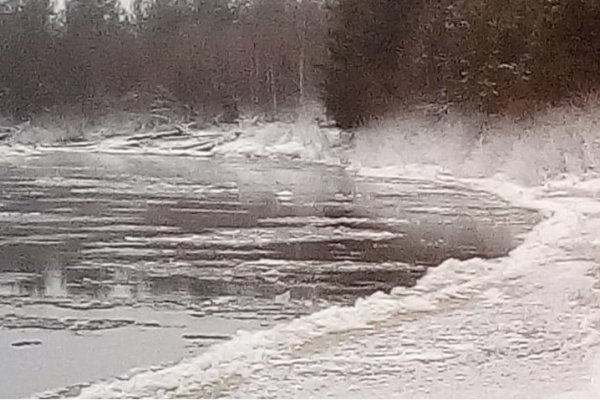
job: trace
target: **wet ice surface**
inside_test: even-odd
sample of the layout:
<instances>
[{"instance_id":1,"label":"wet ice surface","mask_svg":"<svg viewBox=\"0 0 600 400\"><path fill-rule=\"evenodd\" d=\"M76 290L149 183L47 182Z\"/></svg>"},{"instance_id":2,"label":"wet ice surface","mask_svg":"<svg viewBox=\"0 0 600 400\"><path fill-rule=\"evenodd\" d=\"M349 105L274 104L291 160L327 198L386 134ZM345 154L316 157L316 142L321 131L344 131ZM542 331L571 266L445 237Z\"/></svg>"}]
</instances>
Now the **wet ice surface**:
<instances>
[{"instance_id":1,"label":"wet ice surface","mask_svg":"<svg viewBox=\"0 0 600 400\"><path fill-rule=\"evenodd\" d=\"M540 219L534 212L512 208L495 196L450 183L410 179L358 178L336 167L284 161L252 161L65 153L53 153L27 160L15 158L0 165L0 360L0 397L27 396L34 392L112 377L136 367L148 367L194 355L234 334L239 329L260 329L334 305L351 305L356 298L400 286L412 286L428 269L448 258L501 257L517 245L520 236ZM386 363L374 360L380 368Z\"/></svg>"}]
</instances>

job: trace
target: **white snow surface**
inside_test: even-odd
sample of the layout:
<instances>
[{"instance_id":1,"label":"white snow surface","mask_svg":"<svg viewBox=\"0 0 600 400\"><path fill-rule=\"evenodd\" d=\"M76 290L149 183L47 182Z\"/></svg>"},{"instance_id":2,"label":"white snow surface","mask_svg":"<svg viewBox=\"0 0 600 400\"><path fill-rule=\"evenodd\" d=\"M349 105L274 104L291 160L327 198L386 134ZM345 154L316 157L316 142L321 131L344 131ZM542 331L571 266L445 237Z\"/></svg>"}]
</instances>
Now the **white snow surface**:
<instances>
[{"instance_id":1,"label":"white snow surface","mask_svg":"<svg viewBox=\"0 0 600 400\"><path fill-rule=\"evenodd\" d=\"M221 156L289 156L302 159L344 163L360 175L385 177L412 176L440 180L455 180L481 190L491 191L519 206L540 209L546 217L508 257L494 260L449 260L428 272L414 288L397 288L390 294L376 293L350 307L334 307L258 332L239 332L231 341L213 346L204 353L170 367L131 372L125 376L84 386L81 398L196 397L530 397L597 397L600 392L600 200L600 179L594 171L599 165L597 107L585 109L557 109L528 122L497 121L484 127L475 120L452 116L436 122L406 116L356 132L355 147L334 150L331 143L341 137L304 124L296 126L270 125L249 128L235 140L222 142L210 152Z\"/></svg>"},{"instance_id":2,"label":"white snow surface","mask_svg":"<svg viewBox=\"0 0 600 400\"><path fill-rule=\"evenodd\" d=\"M15 133L8 138L0 139L0 155L5 157L36 155L43 151L76 151L88 153L106 153L119 154L209 157L213 156L228 157L261 157L302 159L311 161L337 163L337 158L331 148L340 139L340 131L336 129L321 129L310 117L300 117L294 122L257 123L245 120L236 125L227 125L201 129L191 129L183 124L176 124L159 127L147 132L133 133L135 124L122 122L120 116L102 127L81 127L77 128L29 126L25 124L14 129Z\"/></svg>"},{"instance_id":3,"label":"white snow surface","mask_svg":"<svg viewBox=\"0 0 600 400\"><path fill-rule=\"evenodd\" d=\"M331 146L339 134L339 130L324 130L319 128L317 124L305 118L301 118L295 123L274 123L256 127L250 130L246 130L247 134L242 134L238 140L226 143L216 148L214 153L227 156L235 155L254 156L285 156L316 161L332 161L333 159L330 153Z\"/></svg>"}]
</instances>

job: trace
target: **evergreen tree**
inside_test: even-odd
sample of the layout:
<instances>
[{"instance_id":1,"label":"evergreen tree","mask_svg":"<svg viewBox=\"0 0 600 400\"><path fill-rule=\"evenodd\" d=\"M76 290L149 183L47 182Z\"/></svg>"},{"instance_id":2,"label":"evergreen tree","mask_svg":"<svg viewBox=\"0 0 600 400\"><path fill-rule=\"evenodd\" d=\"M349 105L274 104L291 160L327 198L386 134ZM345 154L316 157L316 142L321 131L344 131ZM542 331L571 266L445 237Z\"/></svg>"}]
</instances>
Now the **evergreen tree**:
<instances>
[{"instance_id":1,"label":"evergreen tree","mask_svg":"<svg viewBox=\"0 0 600 400\"><path fill-rule=\"evenodd\" d=\"M409 48L414 41L414 26L420 12L421 0L343 0L330 6L331 23L329 37L329 51L330 59L326 71L324 98L328 111L341 127L352 127L368 119L380 115L391 109L401 101L400 88L409 88L410 72Z\"/></svg>"}]
</instances>

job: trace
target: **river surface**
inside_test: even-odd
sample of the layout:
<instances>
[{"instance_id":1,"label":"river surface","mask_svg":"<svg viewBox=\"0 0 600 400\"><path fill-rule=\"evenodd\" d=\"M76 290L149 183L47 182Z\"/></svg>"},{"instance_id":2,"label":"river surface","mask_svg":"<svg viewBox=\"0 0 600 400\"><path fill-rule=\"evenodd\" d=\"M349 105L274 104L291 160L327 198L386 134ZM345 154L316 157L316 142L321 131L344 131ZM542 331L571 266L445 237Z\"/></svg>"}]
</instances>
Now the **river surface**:
<instances>
[{"instance_id":1,"label":"river surface","mask_svg":"<svg viewBox=\"0 0 600 400\"><path fill-rule=\"evenodd\" d=\"M431 268L448 258L497 257L505 256L540 219L533 211L513 208L495 196L454 183L400 178L388 179L358 177L338 167L287 161L241 160L51 152L43 156L0 160L0 385L0 397L24 397L50 389L77 385L125 374L132 369L163 365L197 354L241 330L264 329L278 323L336 305L350 305L358 298L399 286L411 286Z\"/></svg>"}]
</instances>

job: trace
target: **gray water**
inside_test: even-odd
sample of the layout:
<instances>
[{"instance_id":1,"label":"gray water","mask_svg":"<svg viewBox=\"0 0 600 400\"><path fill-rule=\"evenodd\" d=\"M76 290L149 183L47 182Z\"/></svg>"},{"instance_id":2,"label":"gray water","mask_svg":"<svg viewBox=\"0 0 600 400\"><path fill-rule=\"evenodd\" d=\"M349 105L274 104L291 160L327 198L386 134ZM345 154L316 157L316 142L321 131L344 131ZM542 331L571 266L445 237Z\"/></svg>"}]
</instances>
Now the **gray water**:
<instances>
[{"instance_id":1,"label":"gray water","mask_svg":"<svg viewBox=\"0 0 600 400\"><path fill-rule=\"evenodd\" d=\"M0 397L22 397L53 388L75 385L128 373L131 369L175 362L229 337L239 330L259 329L334 305L350 304L360 297L399 286L411 286L432 267L449 258L504 257L540 218L529 210L513 208L495 196L455 184L412 179L370 179L354 176L340 168L285 161L230 160L67 153L52 153L40 157L0 162L0 387Z\"/></svg>"}]
</instances>

